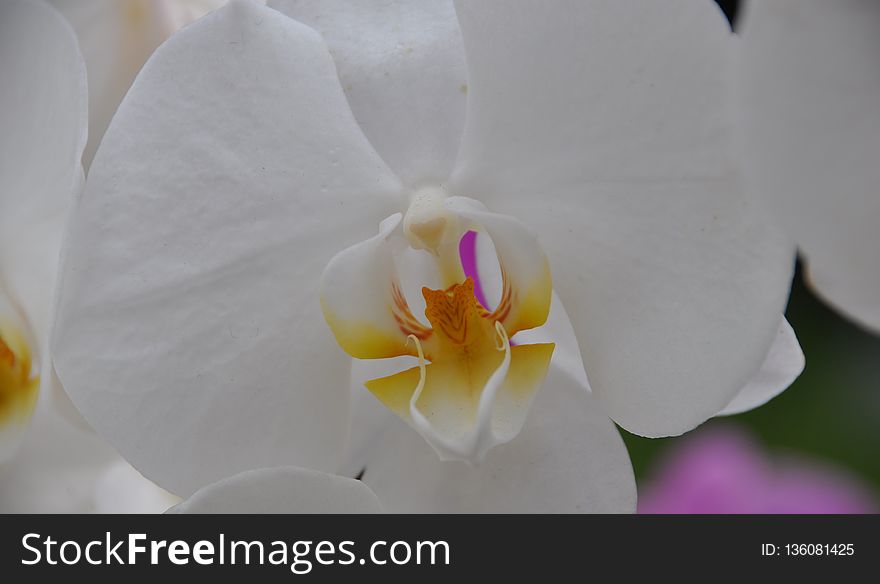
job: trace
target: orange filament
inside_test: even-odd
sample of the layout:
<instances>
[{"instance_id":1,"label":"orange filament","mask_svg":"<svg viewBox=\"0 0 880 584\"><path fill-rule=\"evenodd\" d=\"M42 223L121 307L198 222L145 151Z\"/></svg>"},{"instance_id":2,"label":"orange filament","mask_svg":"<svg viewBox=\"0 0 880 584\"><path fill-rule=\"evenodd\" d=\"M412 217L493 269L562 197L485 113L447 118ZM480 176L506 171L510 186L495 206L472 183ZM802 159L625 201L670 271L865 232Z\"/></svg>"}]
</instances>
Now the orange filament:
<instances>
[{"instance_id":1,"label":"orange filament","mask_svg":"<svg viewBox=\"0 0 880 584\"><path fill-rule=\"evenodd\" d=\"M0 366L5 366L10 370L14 367L16 363L16 356L0 336Z\"/></svg>"}]
</instances>

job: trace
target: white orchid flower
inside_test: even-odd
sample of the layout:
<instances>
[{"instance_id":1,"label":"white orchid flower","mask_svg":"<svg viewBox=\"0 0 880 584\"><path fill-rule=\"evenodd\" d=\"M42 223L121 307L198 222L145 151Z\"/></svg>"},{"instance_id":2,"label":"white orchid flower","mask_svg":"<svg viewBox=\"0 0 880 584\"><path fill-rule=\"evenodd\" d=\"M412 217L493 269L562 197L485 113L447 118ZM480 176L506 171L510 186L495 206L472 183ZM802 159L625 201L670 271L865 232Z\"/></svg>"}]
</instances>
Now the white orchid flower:
<instances>
[{"instance_id":1,"label":"white orchid flower","mask_svg":"<svg viewBox=\"0 0 880 584\"><path fill-rule=\"evenodd\" d=\"M752 0L746 4L742 20L741 104L748 185L765 200L784 229L795 239L806 262L808 279L817 292L840 312L874 332L880 332L880 194L880 102L880 68L876 65L880 50L880 3L861 0Z\"/></svg>"},{"instance_id":2,"label":"white orchid flower","mask_svg":"<svg viewBox=\"0 0 880 584\"><path fill-rule=\"evenodd\" d=\"M61 237L70 199L82 190L81 156L86 140L87 110L86 72L72 31L63 18L43 2L12 0L0 4L0 119L4 131L0 144L0 512L160 511L175 502L137 473L93 433L73 427L52 407L60 393L52 393L52 366L47 354L49 322Z\"/></svg>"},{"instance_id":3,"label":"white orchid flower","mask_svg":"<svg viewBox=\"0 0 880 584\"><path fill-rule=\"evenodd\" d=\"M88 419L144 474L182 497L242 470L292 465L336 473L346 466L351 361L407 356L410 369L389 371L366 384L405 424L377 415L381 437L369 421L355 419L356 449L366 462L363 477L387 510L632 511L635 497L631 466L611 419L642 436L665 436L687 431L741 397L740 408L765 400L781 388L764 386L781 353L786 373L801 366L796 342L781 317L791 275L794 251L742 192L730 144L729 60L734 46L728 23L711 0L552 2L278 2L275 10L240 0L185 28L159 48L138 76L106 133L69 227L55 332L54 361L60 378ZM498 297L480 302L460 260L462 240L473 230L493 253L493 262L482 262L476 279ZM552 308L580 348L540 330ZM796 350L770 352L776 336ZM753 378L760 390L740 397ZM585 364L592 393L581 379Z\"/></svg>"}]
</instances>

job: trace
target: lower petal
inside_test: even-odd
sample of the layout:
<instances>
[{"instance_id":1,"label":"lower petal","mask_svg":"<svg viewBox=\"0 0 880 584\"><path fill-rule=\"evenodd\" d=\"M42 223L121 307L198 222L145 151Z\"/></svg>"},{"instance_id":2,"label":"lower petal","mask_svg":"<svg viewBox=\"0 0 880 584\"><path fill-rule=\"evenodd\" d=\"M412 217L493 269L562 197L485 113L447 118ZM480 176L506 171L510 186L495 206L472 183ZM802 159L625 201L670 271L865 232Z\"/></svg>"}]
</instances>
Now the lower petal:
<instances>
[{"instance_id":1,"label":"lower petal","mask_svg":"<svg viewBox=\"0 0 880 584\"><path fill-rule=\"evenodd\" d=\"M302 514L306 513L325 514L380 513L382 509L375 495L362 482L338 476L295 467L280 467L247 471L202 488L183 502L168 511L172 514Z\"/></svg>"},{"instance_id":2,"label":"lower petal","mask_svg":"<svg viewBox=\"0 0 880 584\"><path fill-rule=\"evenodd\" d=\"M49 394L41 398L29 430L16 456L0 466L0 513L81 513L112 512L116 513L159 512L174 503L167 494L136 472L105 442L94 432L81 430L70 425L51 407ZM119 486L124 486L125 493L117 492Z\"/></svg>"}]
</instances>

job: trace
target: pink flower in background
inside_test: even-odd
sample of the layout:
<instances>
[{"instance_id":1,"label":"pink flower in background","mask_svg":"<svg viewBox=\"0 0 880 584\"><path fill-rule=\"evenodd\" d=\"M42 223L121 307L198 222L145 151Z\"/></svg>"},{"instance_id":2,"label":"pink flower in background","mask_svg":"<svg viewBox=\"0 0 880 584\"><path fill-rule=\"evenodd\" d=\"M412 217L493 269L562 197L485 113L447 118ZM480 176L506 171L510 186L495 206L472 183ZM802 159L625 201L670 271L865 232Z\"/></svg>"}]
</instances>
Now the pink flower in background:
<instances>
[{"instance_id":1,"label":"pink flower in background","mask_svg":"<svg viewBox=\"0 0 880 584\"><path fill-rule=\"evenodd\" d=\"M645 514L783 514L799 513L820 514L851 514L872 513L877 511L876 501L867 488L851 475L816 461L799 457L770 456L747 433L730 426L698 432L669 454L639 497L638 512Z\"/></svg>"}]
</instances>

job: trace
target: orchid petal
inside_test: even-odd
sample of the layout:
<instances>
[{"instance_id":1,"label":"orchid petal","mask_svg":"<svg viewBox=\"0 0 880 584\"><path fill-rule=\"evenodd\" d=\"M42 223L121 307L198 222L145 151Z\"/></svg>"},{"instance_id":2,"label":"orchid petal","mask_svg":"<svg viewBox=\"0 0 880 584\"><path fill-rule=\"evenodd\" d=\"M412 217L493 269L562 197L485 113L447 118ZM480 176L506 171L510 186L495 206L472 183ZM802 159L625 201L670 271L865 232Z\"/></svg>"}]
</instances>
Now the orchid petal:
<instances>
[{"instance_id":1,"label":"orchid petal","mask_svg":"<svg viewBox=\"0 0 880 584\"><path fill-rule=\"evenodd\" d=\"M58 261L60 235L69 201L82 187L82 170L80 160L86 139L87 113L87 94L85 68L73 32L61 16L42 2L14 0L0 5L0 101L0 126L4 131L0 143L0 280L9 295L20 308L38 344L38 356L43 350L47 337L54 279Z\"/></svg>"},{"instance_id":2,"label":"orchid petal","mask_svg":"<svg viewBox=\"0 0 880 584\"><path fill-rule=\"evenodd\" d=\"M361 481L294 467L282 467L247 471L202 488L187 499L170 510L171 514L304 514L319 514L380 513L382 509L375 495Z\"/></svg>"},{"instance_id":3,"label":"orchid petal","mask_svg":"<svg viewBox=\"0 0 880 584\"><path fill-rule=\"evenodd\" d=\"M748 185L768 203L776 218L796 242L807 263L807 279L821 296L852 320L880 333L880 232L877 228L880 217L880 102L880 68L876 62L880 53L880 3L860 0L823 1L817 0L748 1L742 20L741 110Z\"/></svg>"},{"instance_id":4,"label":"orchid petal","mask_svg":"<svg viewBox=\"0 0 880 584\"><path fill-rule=\"evenodd\" d=\"M89 138L83 157L84 165L88 167L111 118L138 71L150 55L173 31L164 14L164 0L80 0L76 1L52 0L52 4L67 20L74 29L87 67L89 91Z\"/></svg>"},{"instance_id":5,"label":"orchid petal","mask_svg":"<svg viewBox=\"0 0 880 584\"><path fill-rule=\"evenodd\" d=\"M451 0L324 0L317 2L306 0L271 0L270 5L319 31L325 38L333 54L341 81L356 118L376 149L393 170L411 187L422 181L441 181L446 179L452 167L464 123L467 83L461 37Z\"/></svg>"},{"instance_id":6,"label":"orchid petal","mask_svg":"<svg viewBox=\"0 0 880 584\"><path fill-rule=\"evenodd\" d=\"M458 162L448 188L454 194L480 199L490 210L521 218L534 230L552 265L553 284L571 317L593 392L611 417L630 431L647 436L675 435L690 429L723 409L759 368L771 344L788 291L794 258L792 247L742 192L731 154L731 121L728 114L729 67L734 41L725 18L714 3L703 0L617 2L613 0L561 1L547 5L522 1L461 1L456 4L464 39L469 75L468 115Z\"/></svg>"},{"instance_id":7,"label":"orchid petal","mask_svg":"<svg viewBox=\"0 0 880 584\"><path fill-rule=\"evenodd\" d=\"M381 222L378 235L342 251L332 258L321 276L321 303L324 316L340 347L353 357L360 359L390 358L412 353L412 348L407 347L407 337L412 334L427 336L431 330L421 324L411 312L401 286L394 263L394 232L401 241L397 247L403 247L402 238L398 229L403 215L398 213Z\"/></svg>"},{"instance_id":8,"label":"orchid petal","mask_svg":"<svg viewBox=\"0 0 880 584\"><path fill-rule=\"evenodd\" d=\"M717 415L731 415L749 411L766 403L781 393L791 385L804 369L805 359L793 329L786 319L782 316L776 338L768 353L764 362L758 372L722 411Z\"/></svg>"},{"instance_id":9,"label":"orchid petal","mask_svg":"<svg viewBox=\"0 0 880 584\"><path fill-rule=\"evenodd\" d=\"M120 459L108 465L105 471L99 475L95 482L95 512L105 514L150 514L163 513L174 505L179 503L180 499L156 486L146 479L135 469L130 464Z\"/></svg>"},{"instance_id":10,"label":"orchid petal","mask_svg":"<svg viewBox=\"0 0 880 584\"><path fill-rule=\"evenodd\" d=\"M464 512L492 513L631 512L635 509L636 492L632 469L623 443L613 423L604 417L596 401L584 388L557 369L552 368L521 433L512 441L491 450L479 466L473 467L458 461L442 462L434 456L427 444L401 423L390 427L368 462L363 478L389 512L459 513Z\"/></svg>"},{"instance_id":11,"label":"orchid petal","mask_svg":"<svg viewBox=\"0 0 880 584\"><path fill-rule=\"evenodd\" d=\"M382 439L386 428L399 422L396 416L370 392L365 387L365 383L371 380L391 375L412 367L414 359L409 356L383 360L353 360L351 378L351 428L348 448L343 462L340 466L337 474L358 478L365 468L370 455Z\"/></svg>"},{"instance_id":12,"label":"orchid petal","mask_svg":"<svg viewBox=\"0 0 880 584\"><path fill-rule=\"evenodd\" d=\"M553 366L559 368L589 391L590 387L584 367L579 346L568 315L560 299L554 291L552 298L549 314L545 324L537 328L521 331L513 340L519 345L550 343L555 344L552 360Z\"/></svg>"},{"instance_id":13,"label":"orchid petal","mask_svg":"<svg viewBox=\"0 0 880 584\"><path fill-rule=\"evenodd\" d=\"M534 234L517 219L488 211L476 201L462 197L452 197L446 201L447 209L483 228L492 240L501 273L502 293L498 306L494 307L495 314L510 335L540 326L546 322L552 298L552 283L549 263Z\"/></svg>"},{"instance_id":14,"label":"orchid petal","mask_svg":"<svg viewBox=\"0 0 880 584\"><path fill-rule=\"evenodd\" d=\"M174 503L167 494L132 470L112 448L91 431L84 432L68 424L49 404L49 396L42 396L30 428L17 456L0 466L0 513L80 513L111 512L115 513L158 512ZM116 489L125 486L124 493Z\"/></svg>"},{"instance_id":15,"label":"orchid petal","mask_svg":"<svg viewBox=\"0 0 880 584\"><path fill-rule=\"evenodd\" d=\"M54 344L54 359L59 378L86 418L144 475L175 494L186 496L200 487L243 470L284 465L334 469L346 441L349 361L336 345L321 313L318 291L320 273L335 252L367 237L368 230L400 205L400 185L360 132L344 98L328 50L316 33L273 10L245 0L235 0L176 34L156 51L137 78L107 132L90 170L89 184L74 213L68 234Z\"/></svg>"}]
</instances>

